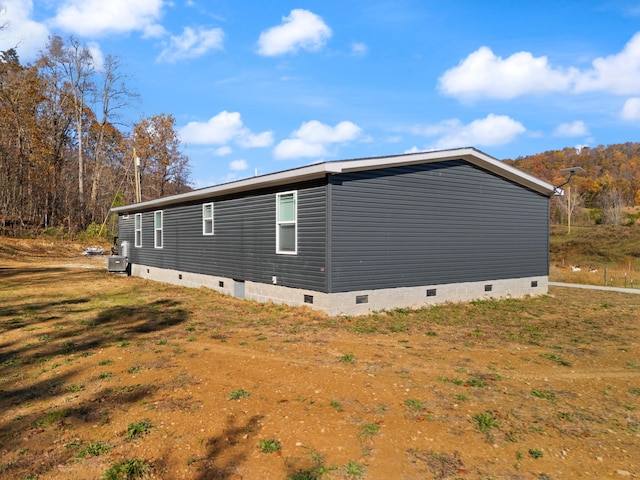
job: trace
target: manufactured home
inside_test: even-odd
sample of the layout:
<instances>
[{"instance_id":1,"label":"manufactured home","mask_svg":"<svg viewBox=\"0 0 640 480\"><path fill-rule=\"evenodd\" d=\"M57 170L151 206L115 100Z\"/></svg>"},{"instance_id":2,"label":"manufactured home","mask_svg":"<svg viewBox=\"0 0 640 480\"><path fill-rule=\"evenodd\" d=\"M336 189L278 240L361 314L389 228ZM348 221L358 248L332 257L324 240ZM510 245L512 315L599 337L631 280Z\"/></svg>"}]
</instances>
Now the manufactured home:
<instances>
[{"instance_id":1,"label":"manufactured home","mask_svg":"<svg viewBox=\"0 0 640 480\"><path fill-rule=\"evenodd\" d=\"M417 308L438 303L544 294L547 290L549 265L549 208L554 186L505 164L474 148L464 148L380 157L326 162L209 187L182 194L114 208L119 218L120 254L126 257L131 275L191 287L208 287L240 298L313 307L334 315L356 315L393 308Z\"/></svg>"}]
</instances>

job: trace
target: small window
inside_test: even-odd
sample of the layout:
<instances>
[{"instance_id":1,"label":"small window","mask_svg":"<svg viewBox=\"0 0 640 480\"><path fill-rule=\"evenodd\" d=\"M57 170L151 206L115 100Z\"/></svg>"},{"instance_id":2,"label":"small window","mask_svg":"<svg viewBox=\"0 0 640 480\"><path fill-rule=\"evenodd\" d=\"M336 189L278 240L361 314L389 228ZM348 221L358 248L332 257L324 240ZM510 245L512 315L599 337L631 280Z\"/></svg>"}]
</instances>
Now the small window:
<instances>
[{"instance_id":1,"label":"small window","mask_svg":"<svg viewBox=\"0 0 640 480\"><path fill-rule=\"evenodd\" d=\"M436 296L437 292L437 290L435 289L427 289L426 291L426 295L427 297L431 297Z\"/></svg>"},{"instance_id":2,"label":"small window","mask_svg":"<svg viewBox=\"0 0 640 480\"><path fill-rule=\"evenodd\" d=\"M493 285L491 284L486 284L484 287L484 291L487 292L491 292L493 288Z\"/></svg>"},{"instance_id":3,"label":"small window","mask_svg":"<svg viewBox=\"0 0 640 480\"><path fill-rule=\"evenodd\" d=\"M155 248L163 248L163 211L155 211L154 214L154 222L155 242L154 244Z\"/></svg>"},{"instance_id":4,"label":"small window","mask_svg":"<svg viewBox=\"0 0 640 480\"><path fill-rule=\"evenodd\" d=\"M286 192L277 194L276 215L276 253L283 254L297 254L297 192Z\"/></svg>"},{"instance_id":5,"label":"small window","mask_svg":"<svg viewBox=\"0 0 640 480\"><path fill-rule=\"evenodd\" d=\"M142 214L138 213L139 214L135 214L135 247L142 247Z\"/></svg>"},{"instance_id":6,"label":"small window","mask_svg":"<svg viewBox=\"0 0 640 480\"><path fill-rule=\"evenodd\" d=\"M203 235L214 235L214 207L213 203L207 203L202 205Z\"/></svg>"}]
</instances>

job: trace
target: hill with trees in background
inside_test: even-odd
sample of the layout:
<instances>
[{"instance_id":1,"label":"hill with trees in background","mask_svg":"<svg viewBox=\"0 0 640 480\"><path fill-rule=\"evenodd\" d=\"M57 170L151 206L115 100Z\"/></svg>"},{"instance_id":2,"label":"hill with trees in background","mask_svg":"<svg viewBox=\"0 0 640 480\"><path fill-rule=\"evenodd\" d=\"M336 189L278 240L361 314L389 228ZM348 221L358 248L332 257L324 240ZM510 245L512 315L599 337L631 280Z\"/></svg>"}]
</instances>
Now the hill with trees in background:
<instances>
[{"instance_id":1,"label":"hill with trees in background","mask_svg":"<svg viewBox=\"0 0 640 480\"><path fill-rule=\"evenodd\" d=\"M594 147L570 148L545 152L515 159L505 159L506 163L555 185L560 185L567 181L568 176L560 171L568 167L581 166L586 172L574 175L569 184L570 188L564 187L565 197L554 197L552 208L552 221L556 223L566 223L567 204L570 205L572 222L576 220L584 224L604 224L617 225L634 223L638 216L633 207L640 206L640 143L628 142L628 143ZM566 195L571 195L571 202L566 201Z\"/></svg>"}]
</instances>

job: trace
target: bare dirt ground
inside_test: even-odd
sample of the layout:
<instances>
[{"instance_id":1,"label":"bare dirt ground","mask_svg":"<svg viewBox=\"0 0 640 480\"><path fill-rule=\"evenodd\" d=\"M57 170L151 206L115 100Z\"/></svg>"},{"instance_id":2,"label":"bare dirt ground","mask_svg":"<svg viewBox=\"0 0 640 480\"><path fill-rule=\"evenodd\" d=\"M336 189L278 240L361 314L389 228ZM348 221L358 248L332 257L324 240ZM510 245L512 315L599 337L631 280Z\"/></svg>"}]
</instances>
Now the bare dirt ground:
<instances>
[{"instance_id":1,"label":"bare dirt ground","mask_svg":"<svg viewBox=\"0 0 640 480\"><path fill-rule=\"evenodd\" d=\"M0 477L4 479L83 479L118 478L113 466L131 459L148 468L147 478L166 479L486 479L637 478L640 474L640 295L557 288L543 297L442 306L414 312L398 310L354 318L332 318L307 310L235 300L205 289L191 290L105 273L104 258L79 257L80 246L56 247L22 241L4 242L0 248Z\"/></svg>"}]
</instances>

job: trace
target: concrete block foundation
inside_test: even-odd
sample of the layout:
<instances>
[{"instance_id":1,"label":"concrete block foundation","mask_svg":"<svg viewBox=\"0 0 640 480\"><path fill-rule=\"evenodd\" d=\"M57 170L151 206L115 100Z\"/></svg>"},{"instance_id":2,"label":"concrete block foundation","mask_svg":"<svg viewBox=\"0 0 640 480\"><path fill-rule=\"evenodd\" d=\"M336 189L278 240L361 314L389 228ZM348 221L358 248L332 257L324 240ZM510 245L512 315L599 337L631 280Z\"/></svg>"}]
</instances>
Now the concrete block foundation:
<instances>
[{"instance_id":1,"label":"concrete block foundation","mask_svg":"<svg viewBox=\"0 0 640 480\"><path fill-rule=\"evenodd\" d=\"M227 295L263 302L271 302L296 306L305 306L326 312L330 316L346 315L351 316L364 315L372 312L400 308L416 309L437 304L465 302L481 299L519 298L529 295L540 295L548 293L548 276L544 276L509 279L498 279L475 282L407 287L334 293L326 293L277 285L205 275L133 264L131 268L131 275L156 281L194 288L206 287Z\"/></svg>"}]
</instances>

